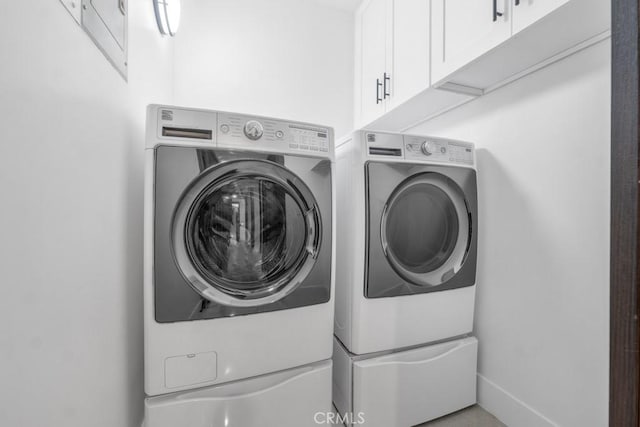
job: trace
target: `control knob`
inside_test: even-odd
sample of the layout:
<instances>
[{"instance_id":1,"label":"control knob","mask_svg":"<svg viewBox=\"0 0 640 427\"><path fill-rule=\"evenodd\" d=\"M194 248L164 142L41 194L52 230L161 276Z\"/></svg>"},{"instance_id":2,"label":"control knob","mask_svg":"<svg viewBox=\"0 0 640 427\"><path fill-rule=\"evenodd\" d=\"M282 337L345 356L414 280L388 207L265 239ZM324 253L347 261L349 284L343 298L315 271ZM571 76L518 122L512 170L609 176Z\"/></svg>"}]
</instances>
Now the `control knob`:
<instances>
[{"instance_id":1,"label":"control knob","mask_svg":"<svg viewBox=\"0 0 640 427\"><path fill-rule=\"evenodd\" d=\"M426 141L421 145L421 150L425 155L429 156L433 154L437 151L437 147L434 141Z\"/></svg>"},{"instance_id":2,"label":"control knob","mask_svg":"<svg viewBox=\"0 0 640 427\"><path fill-rule=\"evenodd\" d=\"M264 130L263 126L259 121L253 120L248 120L244 126L244 133L247 138L254 141L259 140L263 136Z\"/></svg>"}]
</instances>

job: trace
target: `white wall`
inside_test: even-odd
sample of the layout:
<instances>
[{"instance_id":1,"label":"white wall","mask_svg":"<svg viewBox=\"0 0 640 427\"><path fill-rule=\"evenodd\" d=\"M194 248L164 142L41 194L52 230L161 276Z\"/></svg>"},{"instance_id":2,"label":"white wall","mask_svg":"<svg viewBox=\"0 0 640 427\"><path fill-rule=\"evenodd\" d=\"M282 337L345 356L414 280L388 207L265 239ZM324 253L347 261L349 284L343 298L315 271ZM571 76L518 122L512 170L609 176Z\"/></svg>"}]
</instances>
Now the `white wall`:
<instances>
[{"instance_id":1,"label":"white wall","mask_svg":"<svg viewBox=\"0 0 640 427\"><path fill-rule=\"evenodd\" d=\"M480 248L476 329L480 344L479 367L479 402L511 427L553 425L581 427L606 426L608 414L609 242L610 102L610 49L608 40L603 42L410 131L474 141L478 149L480 212Z\"/></svg>"},{"instance_id":2,"label":"white wall","mask_svg":"<svg viewBox=\"0 0 640 427\"><path fill-rule=\"evenodd\" d=\"M131 427L140 425L143 407L142 274L142 214L144 127L145 105L150 102L171 102L171 43L157 34L151 1L130 1L130 29L129 84L125 83L58 1L21 0L3 3L3 25L0 29L0 188L2 203L0 211L0 271L3 275L0 290L0 426Z\"/></svg>"},{"instance_id":3,"label":"white wall","mask_svg":"<svg viewBox=\"0 0 640 427\"><path fill-rule=\"evenodd\" d=\"M176 37L176 57L174 78L176 103L180 105L242 112L310 122L335 127L336 138L350 131L353 125L353 16L350 12L310 1L290 0L183 0L181 28Z\"/></svg>"},{"instance_id":4,"label":"white wall","mask_svg":"<svg viewBox=\"0 0 640 427\"><path fill-rule=\"evenodd\" d=\"M151 1L129 1L129 83L122 79L58 1L21 0L3 5L4 24L0 29L0 193L3 199L0 214L0 271L4 274L0 291L0 403L0 426L139 427L143 416L142 258L143 160L145 105L153 102L217 108L309 121L334 126L338 135L347 131L352 122L352 20L349 11L296 0L252 1L183 1L184 18L174 58L174 41L161 37L156 29ZM181 96L173 98L174 85Z\"/></svg>"}]
</instances>

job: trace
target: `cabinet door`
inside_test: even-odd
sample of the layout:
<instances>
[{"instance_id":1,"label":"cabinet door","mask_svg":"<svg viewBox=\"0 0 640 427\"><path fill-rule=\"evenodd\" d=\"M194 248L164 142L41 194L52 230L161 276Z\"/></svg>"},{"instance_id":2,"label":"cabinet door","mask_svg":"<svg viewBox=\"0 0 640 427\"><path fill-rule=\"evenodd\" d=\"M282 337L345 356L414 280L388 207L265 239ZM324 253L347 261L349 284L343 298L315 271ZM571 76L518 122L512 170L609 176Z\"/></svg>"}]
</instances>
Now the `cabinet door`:
<instances>
[{"instance_id":1,"label":"cabinet door","mask_svg":"<svg viewBox=\"0 0 640 427\"><path fill-rule=\"evenodd\" d=\"M390 73L390 79L387 83L390 89L389 109L401 104L423 90L429 87L430 21L430 15L429 0L393 0L392 45L392 67L387 67L387 73Z\"/></svg>"},{"instance_id":2,"label":"cabinet door","mask_svg":"<svg viewBox=\"0 0 640 427\"><path fill-rule=\"evenodd\" d=\"M513 34L517 33L553 11L568 2L570 0L513 0Z\"/></svg>"},{"instance_id":3,"label":"cabinet door","mask_svg":"<svg viewBox=\"0 0 640 427\"><path fill-rule=\"evenodd\" d=\"M438 82L457 70L508 39L511 35L510 9L512 0L432 0L432 84ZM494 4L496 12L503 16L494 16Z\"/></svg>"},{"instance_id":4,"label":"cabinet door","mask_svg":"<svg viewBox=\"0 0 640 427\"><path fill-rule=\"evenodd\" d=\"M378 97L383 99L383 87L378 87L377 82L383 83L383 75L385 71L386 59L386 36L387 0L370 0L363 8L360 16L361 22L361 104L361 121L367 123L374 120L384 112L385 105L384 100L377 101Z\"/></svg>"}]
</instances>

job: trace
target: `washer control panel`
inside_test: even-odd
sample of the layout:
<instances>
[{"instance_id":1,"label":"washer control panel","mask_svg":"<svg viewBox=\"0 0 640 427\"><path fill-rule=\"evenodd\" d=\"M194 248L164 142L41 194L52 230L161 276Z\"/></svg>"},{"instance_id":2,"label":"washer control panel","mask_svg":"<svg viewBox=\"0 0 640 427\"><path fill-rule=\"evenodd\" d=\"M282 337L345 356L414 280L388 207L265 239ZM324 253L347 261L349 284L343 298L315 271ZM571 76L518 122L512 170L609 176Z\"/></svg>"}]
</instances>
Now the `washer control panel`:
<instances>
[{"instance_id":1,"label":"washer control panel","mask_svg":"<svg viewBox=\"0 0 640 427\"><path fill-rule=\"evenodd\" d=\"M154 138L146 143L153 147L158 141L194 144L200 146L216 146L230 148L247 149L279 153L295 153L323 157L333 156L333 129L305 123L287 121L225 112L202 110L192 110L176 107L154 105L149 107L148 113L155 120L148 120L148 126L156 127L156 133L150 130L146 133Z\"/></svg>"},{"instance_id":2,"label":"washer control panel","mask_svg":"<svg viewBox=\"0 0 640 427\"><path fill-rule=\"evenodd\" d=\"M474 165L474 148L473 144L457 141L435 138L404 135L405 153L405 158L414 160L433 161L451 163L458 163L470 165Z\"/></svg>"},{"instance_id":3,"label":"washer control panel","mask_svg":"<svg viewBox=\"0 0 640 427\"><path fill-rule=\"evenodd\" d=\"M329 152L329 134L327 129L321 129L291 124L293 125L289 125L289 148L305 151Z\"/></svg>"},{"instance_id":4,"label":"washer control panel","mask_svg":"<svg viewBox=\"0 0 640 427\"><path fill-rule=\"evenodd\" d=\"M227 113L218 113L218 145L223 146L273 148L280 150L297 151L312 154L324 155L329 154L331 134L329 129L315 126L263 118L257 118Z\"/></svg>"}]
</instances>

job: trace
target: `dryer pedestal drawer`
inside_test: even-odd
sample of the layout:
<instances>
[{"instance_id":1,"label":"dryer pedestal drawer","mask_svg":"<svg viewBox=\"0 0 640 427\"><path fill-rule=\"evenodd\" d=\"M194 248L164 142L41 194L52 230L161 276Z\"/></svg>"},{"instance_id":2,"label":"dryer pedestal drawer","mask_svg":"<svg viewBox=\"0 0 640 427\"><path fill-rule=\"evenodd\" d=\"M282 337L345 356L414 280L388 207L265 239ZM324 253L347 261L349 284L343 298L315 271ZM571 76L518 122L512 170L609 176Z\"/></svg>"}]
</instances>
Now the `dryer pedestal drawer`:
<instances>
[{"instance_id":1,"label":"dryer pedestal drawer","mask_svg":"<svg viewBox=\"0 0 640 427\"><path fill-rule=\"evenodd\" d=\"M362 414L366 427L410 427L456 411L476 403L477 340L472 337L453 341L353 362L352 414Z\"/></svg>"}]
</instances>

